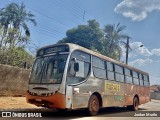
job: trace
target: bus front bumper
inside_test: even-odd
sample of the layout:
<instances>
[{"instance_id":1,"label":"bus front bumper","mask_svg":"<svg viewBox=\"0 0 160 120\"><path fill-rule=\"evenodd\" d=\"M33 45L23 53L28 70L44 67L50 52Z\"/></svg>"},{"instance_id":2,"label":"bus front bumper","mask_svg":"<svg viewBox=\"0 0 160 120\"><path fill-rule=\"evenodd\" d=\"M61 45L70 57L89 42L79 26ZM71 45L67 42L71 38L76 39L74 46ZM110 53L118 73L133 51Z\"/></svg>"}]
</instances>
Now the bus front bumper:
<instances>
[{"instance_id":1,"label":"bus front bumper","mask_svg":"<svg viewBox=\"0 0 160 120\"><path fill-rule=\"evenodd\" d=\"M57 108L64 109L66 108L65 99L65 95L62 94L57 92L56 94L48 96L37 96L31 95L27 90L26 95L26 99L27 103L33 104L37 106L39 106L51 108Z\"/></svg>"}]
</instances>

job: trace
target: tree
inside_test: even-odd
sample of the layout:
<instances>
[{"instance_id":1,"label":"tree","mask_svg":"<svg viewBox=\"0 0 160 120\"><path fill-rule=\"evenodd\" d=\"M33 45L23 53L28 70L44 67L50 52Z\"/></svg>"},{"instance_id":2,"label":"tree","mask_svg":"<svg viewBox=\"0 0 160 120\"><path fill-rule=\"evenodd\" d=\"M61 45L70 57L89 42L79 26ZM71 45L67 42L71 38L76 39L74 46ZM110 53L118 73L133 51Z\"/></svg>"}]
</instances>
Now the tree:
<instances>
[{"instance_id":1,"label":"tree","mask_svg":"<svg viewBox=\"0 0 160 120\"><path fill-rule=\"evenodd\" d=\"M3 35L0 42L1 45L1 47L4 41L4 39L6 36L10 37L10 42L9 40L10 46L11 47L13 47L15 43L16 39L14 39L14 35L16 35L13 33L21 32L21 34L18 35L21 35L22 33L22 29L23 30L25 31L25 35L28 36L30 36L30 32L28 26L27 27L27 22L30 22L34 24L35 25L36 25L35 18L34 20L34 15L30 13L32 12L27 12L24 4L19 5L15 3L12 3L6 6L6 7L1 9L0 12L0 23L3 28ZM8 36L9 31L7 30L12 29L14 30L14 32L10 32L10 33Z\"/></svg>"},{"instance_id":2,"label":"tree","mask_svg":"<svg viewBox=\"0 0 160 120\"><path fill-rule=\"evenodd\" d=\"M110 24L105 26L104 30L100 29L99 23L95 20L89 20L87 25L78 25L78 27L76 27L67 31L66 34L67 37L66 37L61 40L57 42L60 43L74 43L80 45L84 47L100 53L104 55L112 58L118 60L120 60L121 54L122 51L120 46L121 44L126 45L126 43L121 40L127 38L127 35L123 33L123 30L127 27L123 26L122 25L121 27L119 22L117 25L110 25Z\"/></svg>"},{"instance_id":3,"label":"tree","mask_svg":"<svg viewBox=\"0 0 160 120\"><path fill-rule=\"evenodd\" d=\"M74 43L82 46L89 49L99 52L101 52L102 48L101 45L101 41L103 41L104 37L104 32L99 27L99 23L95 20L89 20L87 25L78 25L78 27L71 29L66 32L66 36L68 37L61 39L63 40L58 41L58 43Z\"/></svg>"},{"instance_id":4,"label":"tree","mask_svg":"<svg viewBox=\"0 0 160 120\"><path fill-rule=\"evenodd\" d=\"M104 49L108 49L105 51L109 52L105 54L114 59L120 60L122 50L121 49L120 44L126 45L127 44L123 41L121 40L123 39L127 39L128 36L126 34L122 33L123 31L126 27L127 26L120 26L120 23L116 24L118 25L113 24L115 25L110 25L110 24L105 26L104 30L105 34L105 41L103 41L104 47Z\"/></svg>"},{"instance_id":5,"label":"tree","mask_svg":"<svg viewBox=\"0 0 160 120\"><path fill-rule=\"evenodd\" d=\"M23 67L23 63L25 62L27 63L27 67L30 68L33 62L34 58L34 57L27 52L26 51L23 47L17 47L17 48L2 50L4 51L0 51L0 59L1 57L0 62L0 64L5 64L13 66Z\"/></svg>"},{"instance_id":6,"label":"tree","mask_svg":"<svg viewBox=\"0 0 160 120\"><path fill-rule=\"evenodd\" d=\"M21 26L24 30L26 34L26 35L30 36L30 32L28 26L27 27L27 22L31 22L32 23L36 26L36 22L34 18L35 17L31 12L27 12L24 4L22 3L21 5L15 4L16 8L14 12L15 16L13 20L13 27L16 29L20 29Z\"/></svg>"},{"instance_id":7,"label":"tree","mask_svg":"<svg viewBox=\"0 0 160 120\"><path fill-rule=\"evenodd\" d=\"M9 65L23 67L22 63L27 62L28 66L29 67L30 67L33 61L34 57L28 53L25 49L26 44L30 39L30 32L28 27L27 24L29 22L33 23L35 26L36 24L33 13L32 15L31 12L27 12L24 4L19 5L15 3L11 3L4 8L0 9L0 59L0 64L7 64Z\"/></svg>"}]
</instances>

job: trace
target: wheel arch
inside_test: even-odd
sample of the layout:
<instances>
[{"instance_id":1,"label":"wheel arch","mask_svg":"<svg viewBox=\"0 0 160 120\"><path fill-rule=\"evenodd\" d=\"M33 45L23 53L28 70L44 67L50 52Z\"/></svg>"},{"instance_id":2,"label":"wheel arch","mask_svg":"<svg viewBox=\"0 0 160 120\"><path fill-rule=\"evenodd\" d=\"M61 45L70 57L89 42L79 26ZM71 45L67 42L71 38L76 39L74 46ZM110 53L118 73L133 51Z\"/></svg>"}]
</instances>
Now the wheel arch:
<instances>
[{"instance_id":1,"label":"wheel arch","mask_svg":"<svg viewBox=\"0 0 160 120\"><path fill-rule=\"evenodd\" d=\"M97 96L97 97L99 101L99 106L102 107L103 103L102 98L99 92L95 92L90 96L94 95Z\"/></svg>"},{"instance_id":2,"label":"wheel arch","mask_svg":"<svg viewBox=\"0 0 160 120\"><path fill-rule=\"evenodd\" d=\"M139 105L140 103L139 96L137 94L135 95L133 101L136 97L138 100Z\"/></svg>"}]
</instances>

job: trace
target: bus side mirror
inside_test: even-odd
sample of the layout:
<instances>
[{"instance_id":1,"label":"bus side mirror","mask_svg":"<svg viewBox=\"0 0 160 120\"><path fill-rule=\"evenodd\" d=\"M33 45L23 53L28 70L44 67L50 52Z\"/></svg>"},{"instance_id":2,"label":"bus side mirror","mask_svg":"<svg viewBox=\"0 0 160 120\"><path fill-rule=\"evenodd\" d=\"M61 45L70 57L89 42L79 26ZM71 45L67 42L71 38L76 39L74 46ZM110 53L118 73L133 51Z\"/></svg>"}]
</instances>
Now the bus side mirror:
<instances>
[{"instance_id":1,"label":"bus side mirror","mask_svg":"<svg viewBox=\"0 0 160 120\"><path fill-rule=\"evenodd\" d=\"M74 71L77 72L79 71L79 63L77 62L75 63L74 64Z\"/></svg>"}]
</instances>

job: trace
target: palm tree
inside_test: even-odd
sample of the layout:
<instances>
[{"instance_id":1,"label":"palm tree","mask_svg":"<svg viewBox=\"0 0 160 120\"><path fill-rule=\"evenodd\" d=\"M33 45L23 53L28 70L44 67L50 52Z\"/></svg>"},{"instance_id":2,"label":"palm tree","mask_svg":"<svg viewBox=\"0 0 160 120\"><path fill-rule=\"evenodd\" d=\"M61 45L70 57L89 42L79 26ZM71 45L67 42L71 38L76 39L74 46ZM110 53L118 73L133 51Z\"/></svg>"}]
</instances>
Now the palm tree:
<instances>
[{"instance_id":1,"label":"palm tree","mask_svg":"<svg viewBox=\"0 0 160 120\"><path fill-rule=\"evenodd\" d=\"M30 33L29 29L27 25L27 22L31 22L32 23L36 26L36 22L34 18L35 17L31 12L27 12L24 4L22 3L20 6L16 4L15 3L16 8L14 12L15 12L15 16L13 20L13 27L16 29L20 29L21 26L25 31L26 35L30 35Z\"/></svg>"},{"instance_id":2,"label":"palm tree","mask_svg":"<svg viewBox=\"0 0 160 120\"><path fill-rule=\"evenodd\" d=\"M34 15L30 13L32 12L27 12L24 4L19 5L15 3L12 3L6 6L6 7L1 9L0 12L0 23L3 27L4 29L3 34L3 38L7 35L8 31L8 29L9 27L15 30L20 31L23 29L24 30L26 35L29 36L30 36L30 32L28 26L27 27L27 22L30 22L34 24L35 25L36 25L35 18L34 20ZM13 46L15 43L14 35L12 31L12 34L9 34L10 40L12 41L9 41L11 46ZM0 43L3 43L3 39L2 38ZM18 39L20 37L19 35Z\"/></svg>"},{"instance_id":3,"label":"palm tree","mask_svg":"<svg viewBox=\"0 0 160 120\"><path fill-rule=\"evenodd\" d=\"M106 55L114 59L120 60L122 51L120 46L121 44L125 45L127 44L123 41L122 40L122 39L126 39L128 37L127 35L122 33L123 31L126 27L127 26L120 26L120 23L116 24L118 25L113 24L115 25L110 25L110 24L105 26L104 30L105 34L105 39L106 37L105 41L103 41L105 45L105 51L107 51Z\"/></svg>"}]
</instances>

